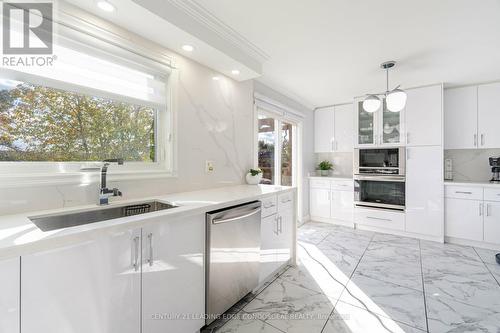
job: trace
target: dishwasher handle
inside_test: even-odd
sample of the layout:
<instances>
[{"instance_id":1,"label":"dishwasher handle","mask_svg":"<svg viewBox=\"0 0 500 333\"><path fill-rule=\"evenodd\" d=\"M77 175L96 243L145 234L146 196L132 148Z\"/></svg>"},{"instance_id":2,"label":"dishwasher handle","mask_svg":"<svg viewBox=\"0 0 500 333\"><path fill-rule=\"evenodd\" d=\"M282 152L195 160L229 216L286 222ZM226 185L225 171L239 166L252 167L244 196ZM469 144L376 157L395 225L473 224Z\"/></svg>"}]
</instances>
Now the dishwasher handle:
<instances>
[{"instance_id":1,"label":"dishwasher handle","mask_svg":"<svg viewBox=\"0 0 500 333\"><path fill-rule=\"evenodd\" d=\"M262 208L258 207L251 210L251 212L241 215L229 218L216 218L212 220L212 224L218 224L236 221L239 220L252 216L260 212Z\"/></svg>"}]
</instances>

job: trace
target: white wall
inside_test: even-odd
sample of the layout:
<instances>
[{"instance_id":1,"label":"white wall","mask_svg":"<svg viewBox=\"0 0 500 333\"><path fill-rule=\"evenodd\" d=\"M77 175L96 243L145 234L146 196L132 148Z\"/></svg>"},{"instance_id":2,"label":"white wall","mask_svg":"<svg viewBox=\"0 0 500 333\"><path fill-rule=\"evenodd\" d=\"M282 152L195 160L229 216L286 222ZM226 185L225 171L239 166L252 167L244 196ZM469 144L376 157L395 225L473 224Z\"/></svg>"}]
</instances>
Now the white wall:
<instances>
[{"instance_id":1,"label":"white wall","mask_svg":"<svg viewBox=\"0 0 500 333\"><path fill-rule=\"evenodd\" d=\"M302 113L305 117L302 124L302 171L302 183L301 183L303 191L301 191L302 195L302 218L309 216L309 192L308 175L309 171L314 170L315 159L314 158L314 119L312 110L298 102L255 80L254 86L254 90L278 102Z\"/></svg>"},{"instance_id":2,"label":"white wall","mask_svg":"<svg viewBox=\"0 0 500 333\"><path fill-rule=\"evenodd\" d=\"M223 76L218 82L211 79L216 74L221 75L201 65L182 57L176 57L180 80L178 91L178 177L141 180L132 180L108 183L110 187L118 187L123 193L123 199L129 199L160 194L239 184L243 183L243 176L246 170L253 166L253 129L251 125L253 120L253 83L250 81L239 83ZM97 202L98 194L98 183L51 186L37 186L14 188L0 188L0 215L22 212L90 204ZM216 171L212 174L205 174L205 160L214 161ZM109 172L111 176L115 167L111 166Z\"/></svg>"}]
</instances>

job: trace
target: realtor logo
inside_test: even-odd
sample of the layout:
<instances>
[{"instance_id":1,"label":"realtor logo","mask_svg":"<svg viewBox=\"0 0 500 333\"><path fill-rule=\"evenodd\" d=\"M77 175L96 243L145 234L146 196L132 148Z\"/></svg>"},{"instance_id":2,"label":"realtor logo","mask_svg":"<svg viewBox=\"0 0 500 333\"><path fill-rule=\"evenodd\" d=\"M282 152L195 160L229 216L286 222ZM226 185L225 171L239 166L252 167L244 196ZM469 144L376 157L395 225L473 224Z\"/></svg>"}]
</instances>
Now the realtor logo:
<instances>
[{"instance_id":1,"label":"realtor logo","mask_svg":"<svg viewBox=\"0 0 500 333\"><path fill-rule=\"evenodd\" d=\"M53 50L53 4L49 2L37 2L33 3L21 2L3 2L3 54L52 54Z\"/></svg>"}]
</instances>

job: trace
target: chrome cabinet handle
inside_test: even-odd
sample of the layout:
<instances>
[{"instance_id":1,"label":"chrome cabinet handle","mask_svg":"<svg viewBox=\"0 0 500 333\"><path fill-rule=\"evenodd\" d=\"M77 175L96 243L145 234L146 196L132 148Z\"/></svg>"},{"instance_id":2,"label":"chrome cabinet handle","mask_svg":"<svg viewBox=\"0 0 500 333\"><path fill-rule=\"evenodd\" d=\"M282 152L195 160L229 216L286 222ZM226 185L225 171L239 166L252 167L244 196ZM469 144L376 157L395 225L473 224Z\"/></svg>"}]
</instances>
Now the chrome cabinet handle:
<instances>
[{"instance_id":1,"label":"chrome cabinet handle","mask_svg":"<svg viewBox=\"0 0 500 333\"><path fill-rule=\"evenodd\" d=\"M471 195L473 193L469 191L455 191L455 193L460 194L467 194Z\"/></svg>"},{"instance_id":2,"label":"chrome cabinet handle","mask_svg":"<svg viewBox=\"0 0 500 333\"><path fill-rule=\"evenodd\" d=\"M376 220L385 221L389 221L389 222L393 220L383 218L379 218L375 217L367 216L368 219Z\"/></svg>"},{"instance_id":3,"label":"chrome cabinet handle","mask_svg":"<svg viewBox=\"0 0 500 333\"><path fill-rule=\"evenodd\" d=\"M477 134L474 134L474 147L477 147Z\"/></svg>"},{"instance_id":4,"label":"chrome cabinet handle","mask_svg":"<svg viewBox=\"0 0 500 333\"><path fill-rule=\"evenodd\" d=\"M146 261L150 264L148 265L151 266L153 265L153 243L152 245L153 234L151 233L149 233L147 237L148 238L149 246L149 259Z\"/></svg>"},{"instance_id":5,"label":"chrome cabinet handle","mask_svg":"<svg viewBox=\"0 0 500 333\"><path fill-rule=\"evenodd\" d=\"M485 142L485 135L483 134L481 134L481 145L484 146Z\"/></svg>"},{"instance_id":6,"label":"chrome cabinet handle","mask_svg":"<svg viewBox=\"0 0 500 333\"><path fill-rule=\"evenodd\" d=\"M282 216L279 216L278 220L279 218L279 233L282 233Z\"/></svg>"},{"instance_id":7,"label":"chrome cabinet handle","mask_svg":"<svg viewBox=\"0 0 500 333\"><path fill-rule=\"evenodd\" d=\"M490 215L490 206L489 202L486 206L486 216L489 217Z\"/></svg>"},{"instance_id":8,"label":"chrome cabinet handle","mask_svg":"<svg viewBox=\"0 0 500 333\"><path fill-rule=\"evenodd\" d=\"M410 136L410 135L407 131L406 136L406 143L409 144L410 142L409 138Z\"/></svg>"},{"instance_id":9,"label":"chrome cabinet handle","mask_svg":"<svg viewBox=\"0 0 500 333\"><path fill-rule=\"evenodd\" d=\"M479 216L482 216L483 214L483 204L481 204L483 203L479 204Z\"/></svg>"},{"instance_id":10,"label":"chrome cabinet handle","mask_svg":"<svg viewBox=\"0 0 500 333\"><path fill-rule=\"evenodd\" d=\"M133 238L134 248L134 260L132 265L135 271L138 271L139 265L138 266L139 252L139 242L140 238L141 237L137 236Z\"/></svg>"},{"instance_id":11,"label":"chrome cabinet handle","mask_svg":"<svg viewBox=\"0 0 500 333\"><path fill-rule=\"evenodd\" d=\"M274 220L275 220L276 228L277 229L272 231L277 235L279 235L279 227L278 222L279 218L277 215Z\"/></svg>"},{"instance_id":12,"label":"chrome cabinet handle","mask_svg":"<svg viewBox=\"0 0 500 333\"><path fill-rule=\"evenodd\" d=\"M276 206L274 205L276 204L272 203L268 205L264 205L265 210L266 209Z\"/></svg>"}]
</instances>

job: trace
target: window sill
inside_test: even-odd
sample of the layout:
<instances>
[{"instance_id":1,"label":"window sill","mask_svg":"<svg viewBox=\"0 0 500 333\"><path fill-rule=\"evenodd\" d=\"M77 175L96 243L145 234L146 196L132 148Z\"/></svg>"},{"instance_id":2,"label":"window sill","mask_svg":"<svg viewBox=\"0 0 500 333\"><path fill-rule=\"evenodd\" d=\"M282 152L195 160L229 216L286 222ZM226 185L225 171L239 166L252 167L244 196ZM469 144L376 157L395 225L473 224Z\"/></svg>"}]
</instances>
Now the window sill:
<instances>
[{"instance_id":1,"label":"window sill","mask_svg":"<svg viewBox=\"0 0 500 333\"><path fill-rule=\"evenodd\" d=\"M0 174L0 188L14 188L21 187L44 186L71 185L86 185L100 182L100 172L68 172L66 173L37 173L13 174ZM147 179L168 178L177 178L177 174L163 170L132 170L130 171L118 171L108 172L107 182Z\"/></svg>"}]
</instances>

